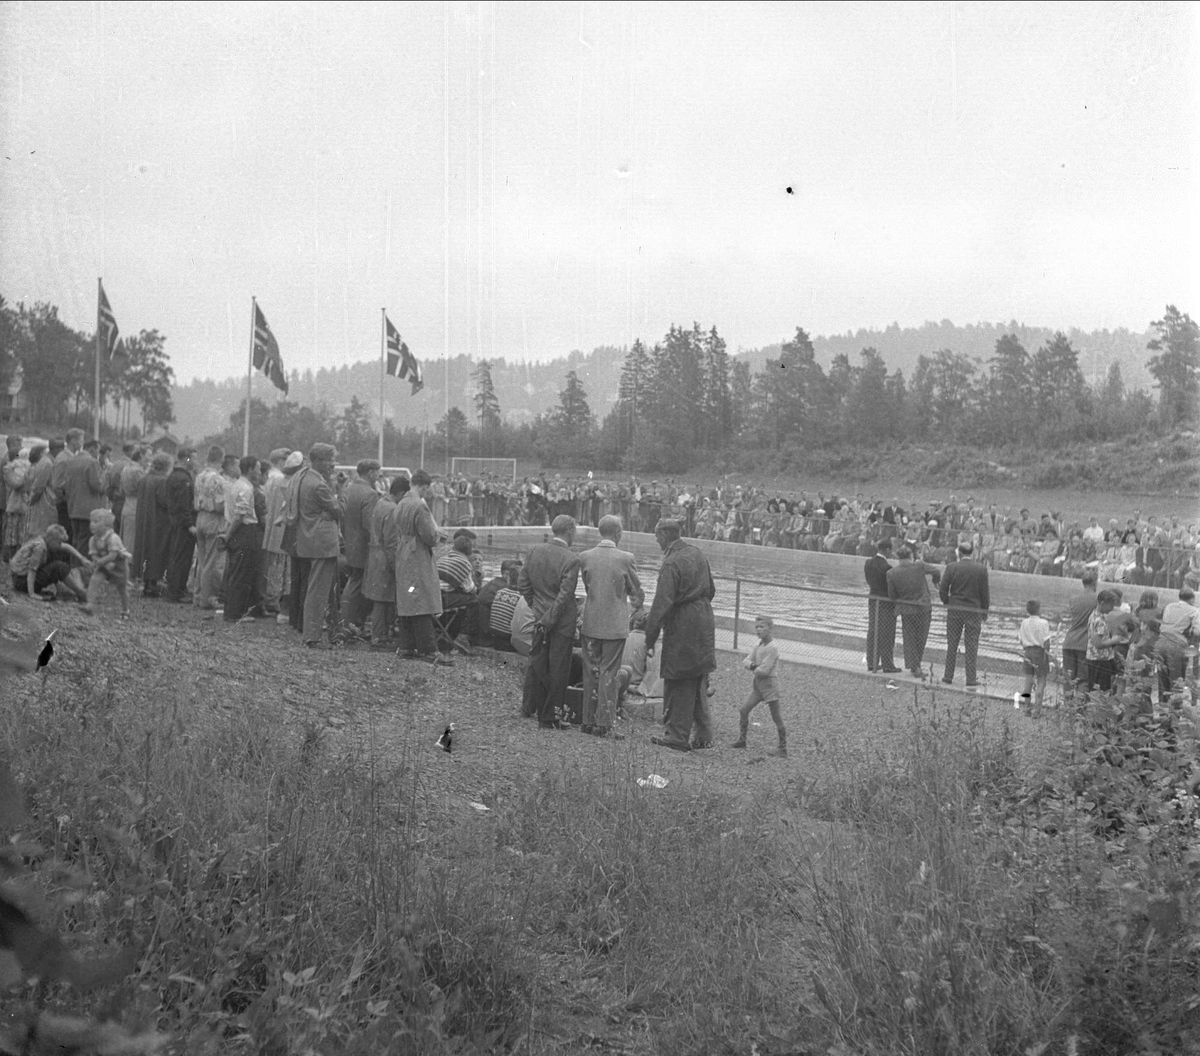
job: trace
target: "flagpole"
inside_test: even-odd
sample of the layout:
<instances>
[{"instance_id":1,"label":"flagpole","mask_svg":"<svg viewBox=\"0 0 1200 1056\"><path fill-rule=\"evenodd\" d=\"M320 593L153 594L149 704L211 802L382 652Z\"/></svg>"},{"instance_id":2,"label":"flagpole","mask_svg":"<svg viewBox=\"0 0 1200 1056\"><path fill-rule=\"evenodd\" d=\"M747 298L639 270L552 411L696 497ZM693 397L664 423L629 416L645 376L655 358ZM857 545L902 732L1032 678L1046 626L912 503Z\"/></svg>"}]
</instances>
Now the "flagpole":
<instances>
[{"instance_id":1,"label":"flagpole","mask_svg":"<svg viewBox=\"0 0 1200 1056\"><path fill-rule=\"evenodd\" d=\"M243 436L243 457L249 456L250 436L250 423L251 395L255 333L256 298L252 296L249 349Z\"/></svg>"},{"instance_id":2,"label":"flagpole","mask_svg":"<svg viewBox=\"0 0 1200 1056\"><path fill-rule=\"evenodd\" d=\"M100 436L100 357L102 324L100 307L102 294L102 278L98 276L97 311L97 321L95 337L94 390L93 427L93 438L98 441Z\"/></svg>"},{"instance_id":3,"label":"flagpole","mask_svg":"<svg viewBox=\"0 0 1200 1056\"><path fill-rule=\"evenodd\" d=\"M427 427L427 399L423 399L423 423L421 437L420 462L420 468L424 470L425 464L425 450Z\"/></svg>"},{"instance_id":4,"label":"flagpole","mask_svg":"<svg viewBox=\"0 0 1200 1056\"><path fill-rule=\"evenodd\" d=\"M381 311L381 343L379 404L380 408L379 415L379 427L378 460L382 467L384 459L384 390L386 343L386 310L384 307Z\"/></svg>"}]
</instances>

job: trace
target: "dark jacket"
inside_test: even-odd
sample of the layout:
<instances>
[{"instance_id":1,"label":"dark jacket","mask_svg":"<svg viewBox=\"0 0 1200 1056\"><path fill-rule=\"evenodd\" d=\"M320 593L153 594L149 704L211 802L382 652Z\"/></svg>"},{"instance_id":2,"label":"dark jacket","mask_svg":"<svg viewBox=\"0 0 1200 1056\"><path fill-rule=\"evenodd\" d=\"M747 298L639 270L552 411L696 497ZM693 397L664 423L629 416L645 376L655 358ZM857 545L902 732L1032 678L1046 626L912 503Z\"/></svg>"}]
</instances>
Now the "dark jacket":
<instances>
[{"instance_id":1,"label":"dark jacket","mask_svg":"<svg viewBox=\"0 0 1200 1056\"><path fill-rule=\"evenodd\" d=\"M346 564L352 568L366 568L368 562L371 514L380 497L379 493L366 481L360 479L352 482L347 488L342 501L343 516L342 531Z\"/></svg>"},{"instance_id":2,"label":"dark jacket","mask_svg":"<svg viewBox=\"0 0 1200 1056\"><path fill-rule=\"evenodd\" d=\"M888 597L888 587L887 574L892 567L885 557L877 554L867 560L864 565L864 575L871 596L884 598Z\"/></svg>"},{"instance_id":3,"label":"dark jacket","mask_svg":"<svg viewBox=\"0 0 1200 1056\"><path fill-rule=\"evenodd\" d=\"M948 565L940 579L939 594L942 602L952 608L982 610L986 612L989 607L989 594L988 571L984 565L972 560L958 560Z\"/></svg>"},{"instance_id":4,"label":"dark jacket","mask_svg":"<svg viewBox=\"0 0 1200 1056\"><path fill-rule=\"evenodd\" d=\"M575 595L580 569L579 557L561 542L552 540L532 548L520 572L518 589L531 609L536 621L552 634L574 638L578 614Z\"/></svg>"},{"instance_id":5,"label":"dark jacket","mask_svg":"<svg viewBox=\"0 0 1200 1056\"><path fill-rule=\"evenodd\" d=\"M940 576L939 570L925 565L923 561L903 562L887 572L888 596L894 600L931 608L931 597L928 586L927 577L938 583Z\"/></svg>"},{"instance_id":6,"label":"dark jacket","mask_svg":"<svg viewBox=\"0 0 1200 1056\"><path fill-rule=\"evenodd\" d=\"M171 471L166 480L165 490L167 511L169 522L172 527L192 527L195 523L194 494L194 479L190 471L177 464Z\"/></svg>"},{"instance_id":7,"label":"dark jacket","mask_svg":"<svg viewBox=\"0 0 1200 1056\"><path fill-rule=\"evenodd\" d=\"M682 679L695 678L715 670L715 627L711 604L715 588L707 560L698 548L682 540L675 540L666 551L658 577L654 601L647 620L646 641L648 649L654 646L661 632L663 641L660 657L660 676L665 679Z\"/></svg>"}]
</instances>

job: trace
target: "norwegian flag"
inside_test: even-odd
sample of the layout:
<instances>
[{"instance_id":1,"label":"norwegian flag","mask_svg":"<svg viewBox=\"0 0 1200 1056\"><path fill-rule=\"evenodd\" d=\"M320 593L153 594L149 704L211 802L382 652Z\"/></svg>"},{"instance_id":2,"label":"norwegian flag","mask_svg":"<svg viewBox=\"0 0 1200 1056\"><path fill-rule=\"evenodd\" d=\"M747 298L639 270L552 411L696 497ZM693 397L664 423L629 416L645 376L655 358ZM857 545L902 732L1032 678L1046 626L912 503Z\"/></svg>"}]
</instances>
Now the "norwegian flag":
<instances>
[{"instance_id":1,"label":"norwegian flag","mask_svg":"<svg viewBox=\"0 0 1200 1056\"><path fill-rule=\"evenodd\" d=\"M388 375L404 378L408 377L412 386L412 395L416 394L424 387L420 364L401 337L399 333L385 314L386 350L386 371Z\"/></svg>"},{"instance_id":2,"label":"norwegian flag","mask_svg":"<svg viewBox=\"0 0 1200 1056\"><path fill-rule=\"evenodd\" d=\"M107 358L111 360L122 344L120 340L118 324L101 282L99 286L98 315L98 326Z\"/></svg>"},{"instance_id":3,"label":"norwegian flag","mask_svg":"<svg viewBox=\"0 0 1200 1056\"><path fill-rule=\"evenodd\" d=\"M253 361L254 368L262 371L276 387L287 394L288 384L283 368L279 346L260 308L255 302L254 309Z\"/></svg>"}]
</instances>

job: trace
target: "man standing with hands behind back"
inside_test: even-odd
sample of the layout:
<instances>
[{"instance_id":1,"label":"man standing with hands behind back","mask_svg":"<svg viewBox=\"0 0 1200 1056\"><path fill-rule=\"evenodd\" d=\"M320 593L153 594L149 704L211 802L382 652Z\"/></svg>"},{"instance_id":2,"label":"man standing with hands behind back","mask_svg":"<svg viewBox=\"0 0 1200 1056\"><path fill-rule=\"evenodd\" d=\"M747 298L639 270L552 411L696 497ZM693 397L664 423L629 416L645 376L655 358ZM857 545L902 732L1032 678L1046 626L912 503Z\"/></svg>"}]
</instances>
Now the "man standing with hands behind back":
<instances>
[{"instance_id":1,"label":"man standing with hands behind back","mask_svg":"<svg viewBox=\"0 0 1200 1056\"><path fill-rule=\"evenodd\" d=\"M560 718L565 706L565 694L570 675L571 655L577 619L575 592L580 570L580 558L569 550L577 532L574 517L563 514L555 517L551 525L552 539L531 549L519 575L518 590L531 609L535 622L534 639L525 681L522 712L525 716L536 715L540 727L550 729L566 729L570 726Z\"/></svg>"},{"instance_id":2,"label":"man standing with hands behind back","mask_svg":"<svg viewBox=\"0 0 1200 1056\"><path fill-rule=\"evenodd\" d=\"M640 609L644 601L644 593L636 572L634 555L618 549L623 527L620 518L614 515L605 515L598 520L601 539L598 545L580 555L580 564L587 595L582 624L584 675L583 732L622 740L622 735L610 732L615 719L620 687L618 682L630 620L630 602L635 610Z\"/></svg>"},{"instance_id":3,"label":"man standing with hands behind back","mask_svg":"<svg viewBox=\"0 0 1200 1056\"><path fill-rule=\"evenodd\" d=\"M940 579L939 592L943 604L947 606L947 645L943 684L953 684L957 653L960 636L963 640L967 688L978 688L976 667L981 624L986 620L990 602L987 567L974 560L973 544L965 539L958 544L958 560L947 566Z\"/></svg>"},{"instance_id":4,"label":"man standing with hands behind back","mask_svg":"<svg viewBox=\"0 0 1200 1056\"><path fill-rule=\"evenodd\" d=\"M682 540L680 521L675 518L664 518L655 525L656 539L664 554L646 630L646 648L653 649L661 633L663 638L660 672L664 685L664 736L651 738L652 743L679 751L712 747L712 730L707 699L706 676L715 669L715 626L711 605L715 587L706 557L698 548Z\"/></svg>"}]
</instances>

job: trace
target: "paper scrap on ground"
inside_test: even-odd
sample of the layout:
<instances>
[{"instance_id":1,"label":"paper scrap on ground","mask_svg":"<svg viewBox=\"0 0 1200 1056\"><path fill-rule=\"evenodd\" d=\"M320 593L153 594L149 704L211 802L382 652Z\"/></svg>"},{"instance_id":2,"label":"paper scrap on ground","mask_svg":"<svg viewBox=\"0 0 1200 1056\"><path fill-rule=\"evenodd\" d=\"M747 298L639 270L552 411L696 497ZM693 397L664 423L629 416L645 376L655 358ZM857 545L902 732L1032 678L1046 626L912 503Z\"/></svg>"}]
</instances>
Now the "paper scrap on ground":
<instances>
[{"instance_id":1,"label":"paper scrap on ground","mask_svg":"<svg viewBox=\"0 0 1200 1056\"><path fill-rule=\"evenodd\" d=\"M645 778L637 778L637 784L641 787L652 787L661 789L667 786L668 780L657 774L652 774Z\"/></svg>"},{"instance_id":2,"label":"paper scrap on ground","mask_svg":"<svg viewBox=\"0 0 1200 1056\"><path fill-rule=\"evenodd\" d=\"M479 802L470 802L470 806L476 811L481 813L490 812L490 808L484 804Z\"/></svg>"}]
</instances>

